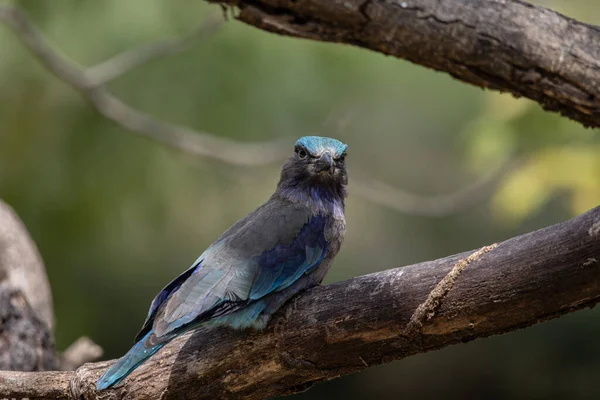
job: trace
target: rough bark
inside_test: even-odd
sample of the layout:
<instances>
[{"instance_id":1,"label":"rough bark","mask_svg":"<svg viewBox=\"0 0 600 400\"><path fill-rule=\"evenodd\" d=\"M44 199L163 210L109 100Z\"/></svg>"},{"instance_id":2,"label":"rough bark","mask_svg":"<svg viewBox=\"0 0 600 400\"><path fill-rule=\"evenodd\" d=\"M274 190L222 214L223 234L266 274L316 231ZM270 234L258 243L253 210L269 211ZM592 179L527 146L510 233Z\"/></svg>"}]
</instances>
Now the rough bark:
<instances>
[{"instance_id":1,"label":"rough bark","mask_svg":"<svg viewBox=\"0 0 600 400\"><path fill-rule=\"evenodd\" d=\"M517 0L317 0L209 0L207 1L238 7L237 19L261 29L287 35L329 42L346 43L408 60L449 74L463 81L479 86L527 97L539 103L544 109L557 112L590 127L600 127L600 28L582 23L545 8Z\"/></svg>"},{"instance_id":2,"label":"rough bark","mask_svg":"<svg viewBox=\"0 0 600 400\"><path fill-rule=\"evenodd\" d=\"M27 371L46 371L58 368L58 358L55 351L53 337L47 325L37 317L34 311L30 306L22 292L4 283L0 283L0 369L4 370Z\"/></svg>"},{"instance_id":3,"label":"rough bark","mask_svg":"<svg viewBox=\"0 0 600 400\"><path fill-rule=\"evenodd\" d=\"M43 263L35 245L21 221L7 204L0 200L0 369L27 371L44 371L58 368L59 359L55 349L52 330L53 324L52 298Z\"/></svg>"},{"instance_id":4,"label":"rough bark","mask_svg":"<svg viewBox=\"0 0 600 400\"><path fill-rule=\"evenodd\" d=\"M265 332L236 332L224 328L210 332L200 330L172 342L134 372L125 382L114 389L97 393L93 383L111 362L88 364L71 373L24 373L0 372L0 396L57 399L206 399L231 398L258 399L294 393L308 388L315 383L358 371L367 367L454 344L518 329L596 304L600 299L600 206L574 219L471 252L464 253L437 260L376 273L313 289L293 299L279 312Z\"/></svg>"},{"instance_id":5,"label":"rough bark","mask_svg":"<svg viewBox=\"0 0 600 400\"><path fill-rule=\"evenodd\" d=\"M77 340L61 355L56 352L53 333L54 320L51 291L43 262L34 243L22 222L10 206L0 200L0 370L25 371L45 371L59 369L73 370L86 362L100 358L103 350L89 339L84 337ZM10 380L2 383L17 386L20 381ZM0 399L4 398L0 390Z\"/></svg>"},{"instance_id":6,"label":"rough bark","mask_svg":"<svg viewBox=\"0 0 600 400\"><path fill-rule=\"evenodd\" d=\"M31 400L68 399L73 399L70 384L73 372L45 372L41 373L0 371L0 399Z\"/></svg>"},{"instance_id":7,"label":"rough bark","mask_svg":"<svg viewBox=\"0 0 600 400\"><path fill-rule=\"evenodd\" d=\"M54 323L52 296L44 265L35 244L29 235L26 228L10 206L0 200L0 281L17 290L21 291L38 318L42 321L52 330Z\"/></svg>"}]
</instances>

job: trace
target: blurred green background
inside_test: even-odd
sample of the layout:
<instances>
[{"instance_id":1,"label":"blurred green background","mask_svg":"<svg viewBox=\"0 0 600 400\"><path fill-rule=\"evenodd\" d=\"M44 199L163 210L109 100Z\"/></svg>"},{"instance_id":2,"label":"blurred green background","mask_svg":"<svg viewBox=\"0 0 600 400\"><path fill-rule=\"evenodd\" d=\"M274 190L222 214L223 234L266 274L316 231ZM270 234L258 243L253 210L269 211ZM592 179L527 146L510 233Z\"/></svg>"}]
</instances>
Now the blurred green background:
<instances>
[{"instance_id":1,"label":"blurred green background","mask_svg":"<svg viewBox=\"0 0 600 400\"><path fill-rule=\"evenodd\" d=\"M543 112L535 103L481 90L407 62L351 47L280 37L230 20L214 35L181 54L153 61L110 83L110 89L127 103L161 119L233 139L257 141L316 133L334 136L349 144L349 169L407 191L427 195L451 193L481 177L510 157L525 157L522 166L510 174L490 197L465 211L437 218L400 213L354 195L351 179L347 207L348 237L325 283L469 250L570 218L600 203L600 136L597 130L588 130L557 115ZM27 225L44 259L54 293L57 347L62 350L81 335L89 335L105 349L105 358L118 357L129 348L155 293L193 261L223 230L267 199L278 180L279 163L253 168L241 168L187 156L131 133L100 116L81 95L48 73L5 26L0 25L0 197L13 206ZM563 398L600 398L600 345L600 311L586 310L529 329L421 355L319 385L296 399L318 399L338 396L349 399L443 398L534 399ZM199 1L169 0L65 0L19 2L53 43L76 61L90 66L127 49L162 38L185 34L218 8ZM543 4L586 22L600 24L600 3L595 0L543 2Z\"/></svg>"}]
</instances>

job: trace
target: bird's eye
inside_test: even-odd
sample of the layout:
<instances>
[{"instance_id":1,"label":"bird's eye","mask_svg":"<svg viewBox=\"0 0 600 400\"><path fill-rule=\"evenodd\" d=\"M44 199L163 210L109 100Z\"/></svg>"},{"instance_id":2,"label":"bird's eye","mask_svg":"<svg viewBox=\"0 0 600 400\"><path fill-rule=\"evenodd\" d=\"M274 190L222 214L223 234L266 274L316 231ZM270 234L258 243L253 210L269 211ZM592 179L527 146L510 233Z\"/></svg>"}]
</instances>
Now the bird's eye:
<instances>
[{"instance_id":1,"label":"bird's eye","mask_svg":"<svg viewBox=\"0 0 600 400\"><path fill-rule=\"evenodd\" d=\"M307 155L307 152L305 150L301 149L299 149L297 153L299 158L301 159L305 159Z\"/></svg>"}]
</instances>

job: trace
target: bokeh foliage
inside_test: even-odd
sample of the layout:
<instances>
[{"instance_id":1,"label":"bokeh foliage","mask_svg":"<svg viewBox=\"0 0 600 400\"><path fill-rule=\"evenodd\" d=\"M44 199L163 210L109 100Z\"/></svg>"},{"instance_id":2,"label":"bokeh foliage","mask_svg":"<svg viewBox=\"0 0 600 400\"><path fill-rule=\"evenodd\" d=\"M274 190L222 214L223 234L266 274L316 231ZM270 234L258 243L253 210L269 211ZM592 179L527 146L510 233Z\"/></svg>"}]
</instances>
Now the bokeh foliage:
<instances>
[{"instance_id":1,"label":"bokeh foliage","mask_svg":"<svg viewBox=\"0 0 600 400\"><path fill-rule=\"evenodd\" d=\"M401 214L352 196L352 183L347 207L348 233L345 245L326 282L460 252L563 220L599 204L600 196L600 134L553 114L543 112L535 103L475 88L410 63L350 47L281 37L230 21L215 35L182 54L151 62L110 84L112 90L130 104L160 118L228 138L249 141L298 136L316 132L337 137L349 144L350 168L409 191L430 195L451 192L468 184L509 157L522 157L521 167L510 174L490 200L461 213L437 219ZM190 264L224 229L268 198L278 178L279 165L243 169L187 156L130 133L101 117L78 93L45 71L5 26L0 28L0 196L13 206L28 226L45 260L54 293L59 349L86 333L105 348L107 357L116 357L126 351L143 320L152 297L167 282ZM297 398L325 398L334 394L352 399L374 398L588 398L600 395L595 379L600 373L600 353L595 342L600 332L600 315L595 310L582 312L520 332L475 342L404 360L319 386ZM220 10L201 1L165 0L67 0L48 2L20 1L47 36L72 58L89 66L131 47L157 39L189 33L208 13ZM587 22L600 24L600 4L592 0L544 4ZM341 129L335 116L351 109L349 122Z\"/></svg>"}]
</instances>

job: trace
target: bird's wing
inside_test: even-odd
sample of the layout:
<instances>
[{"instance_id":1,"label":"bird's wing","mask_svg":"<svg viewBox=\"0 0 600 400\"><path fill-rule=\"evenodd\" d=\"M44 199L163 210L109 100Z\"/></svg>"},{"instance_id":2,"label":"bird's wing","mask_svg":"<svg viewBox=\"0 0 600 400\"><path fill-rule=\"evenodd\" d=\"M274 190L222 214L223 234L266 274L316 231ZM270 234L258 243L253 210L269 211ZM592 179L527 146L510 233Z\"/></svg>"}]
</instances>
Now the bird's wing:
<instances>
[{"instance_id":1,"label":"bird's wing","mask_svg":"<svg viewBox=\"0 0 600 400\"><path fill-rule=\"evenodd\" d=\"M149 309L148 314L141 329L135 337L134 342L138 342L140 340L152 329L152 325L154 321L154 318L159 307L163 304L170 294L178 290L186 279L194 272L198 265L197 262L195 264L177 277L163 288L153 300Z\"/></svg>"},{"instance_id":2,"label":"bird's wing","mask_svg":"<svg viewBox=\"0 0 600 400\"><path fill-rule=\"evenodd\" d=\"M321 262L327 251L327 241L324 234L326 218L322 216L312 216L306 208L287 203L271 201L233 226L202 254L193 266L164 288L153 301L147 320L138 338L153 328L155 341L177 331L193 322L205 321L218 316L226 315L243 307L249 303L288 286Z\"/></svg>"}]
</instances>

